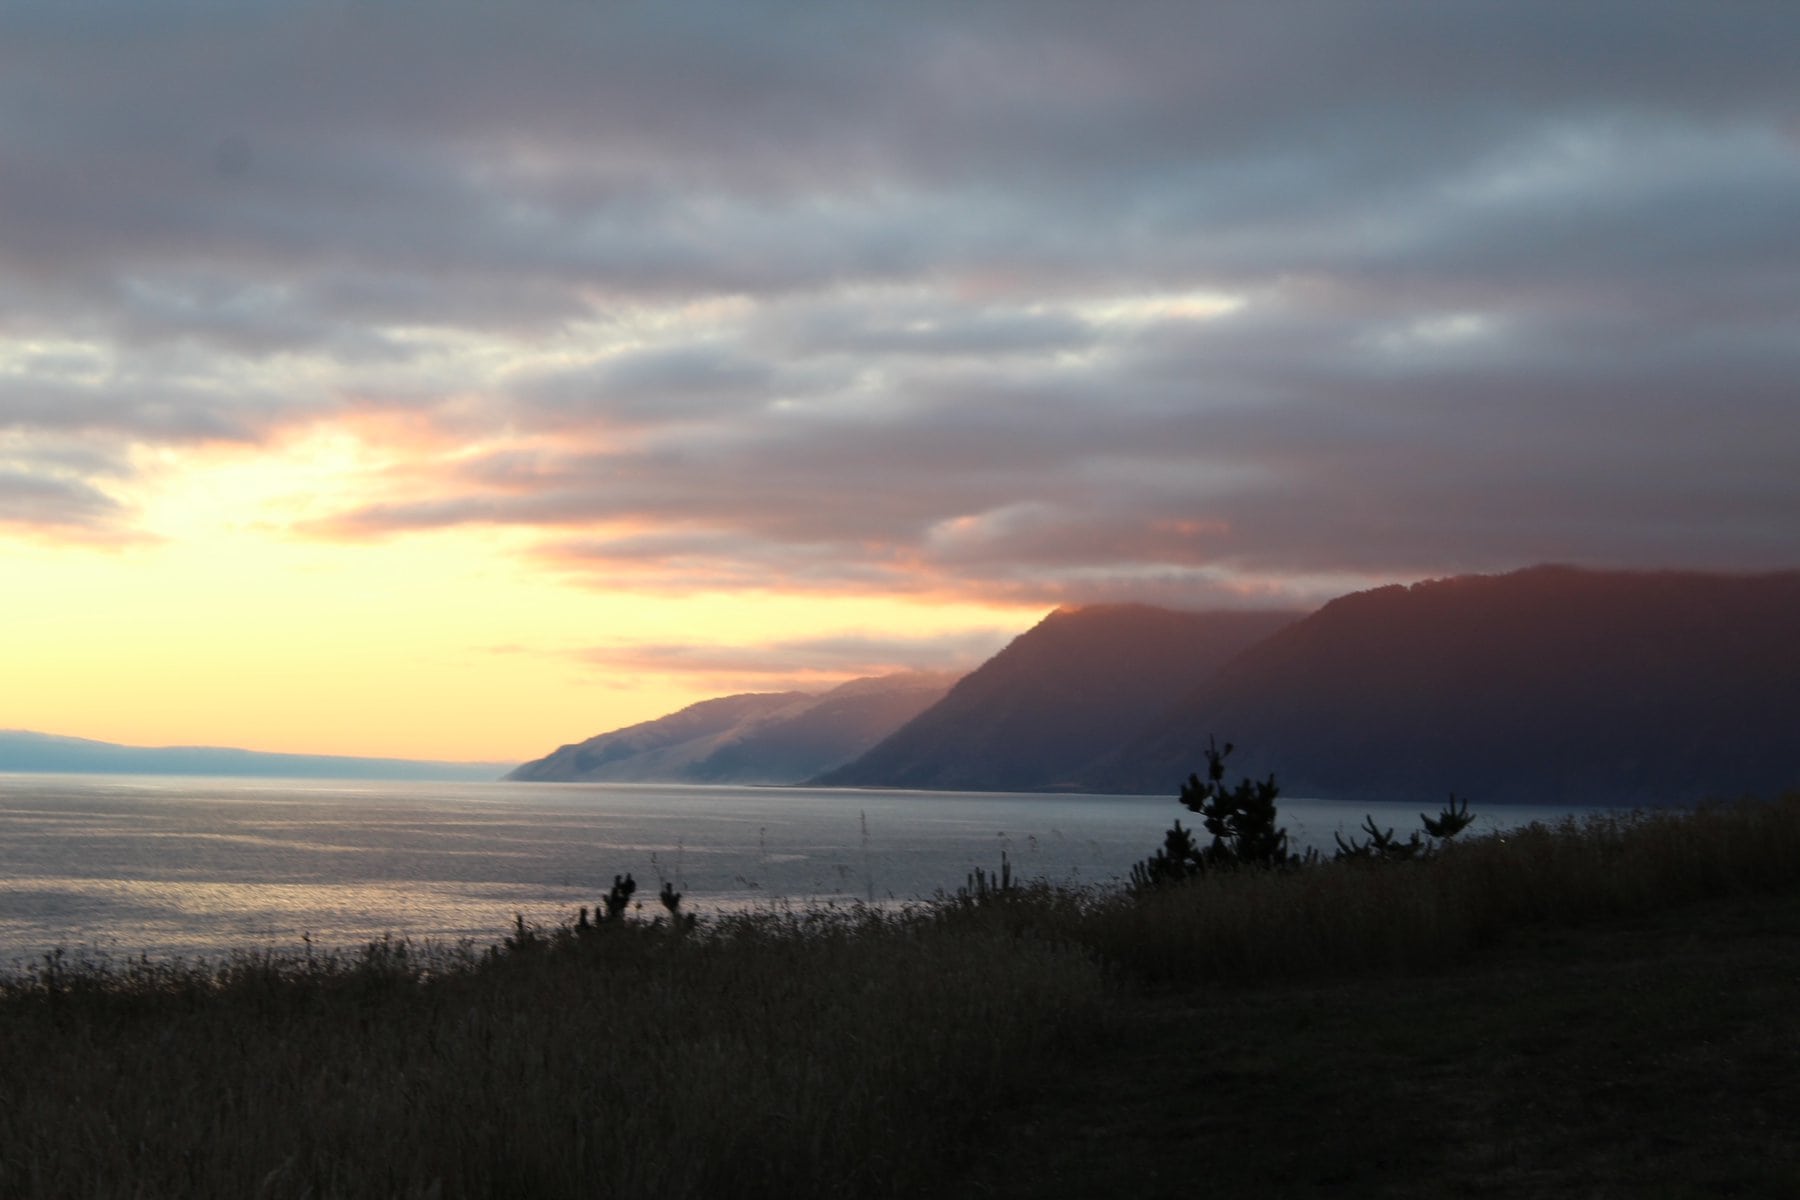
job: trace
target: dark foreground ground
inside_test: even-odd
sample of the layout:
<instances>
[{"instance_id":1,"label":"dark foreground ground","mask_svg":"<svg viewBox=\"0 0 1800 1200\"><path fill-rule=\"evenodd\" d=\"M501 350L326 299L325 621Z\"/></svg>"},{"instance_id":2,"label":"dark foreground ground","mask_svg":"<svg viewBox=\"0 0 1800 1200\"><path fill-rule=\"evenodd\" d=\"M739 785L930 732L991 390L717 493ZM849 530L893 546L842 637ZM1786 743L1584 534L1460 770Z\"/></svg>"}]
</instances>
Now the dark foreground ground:
<instances>
[{"instance_id":1,"label":"dark foreground ground","mask_svg":"<svg viewBox=\"0 0 1800 1200\"><path fill-rule=\"evenodd\" d=\"M842 1197L1800 1197L1800 795L1515 829L1402 861L1364 856L1281 871L1206 871L1177 885L1110 894L976 875L959 892L907 910L771 908L696 924L631 916L515 931L493 949L383 941L349 953L242 953L219 963L83 960L57 953L0 975L0 1200L396 1200L517 1197L521 1200L838 1200Z\"/></svg>"},{"instance_id":2,"label":"dark foreground ground","mask_svg":"<svg viewBox=\"0 0 1800 1200\"><path fill-rule=\"evenodd\" d=\"M1800 897L1704 902L1639 918L1518 934L1452 968L1402 977L1141 993L1117 1006L1102 1041L1044 1071L1044 1089L1026 1105L996 1114L991 1141L948 1194L994 1197L1355 1196L1434 1197L1800 1197Z\"/></svg>"}]
</instances>

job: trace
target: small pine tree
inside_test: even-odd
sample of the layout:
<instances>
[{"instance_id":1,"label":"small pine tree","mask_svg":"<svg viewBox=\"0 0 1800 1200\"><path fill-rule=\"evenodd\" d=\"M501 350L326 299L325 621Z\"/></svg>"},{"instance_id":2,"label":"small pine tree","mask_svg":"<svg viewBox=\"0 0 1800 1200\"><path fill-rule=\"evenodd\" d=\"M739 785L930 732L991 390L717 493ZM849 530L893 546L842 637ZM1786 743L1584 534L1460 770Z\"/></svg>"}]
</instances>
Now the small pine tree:
<instances>
[{"instance_id":1,"label":"small pine tree","mask_svg":"<svg viewBox=\"0 0 1800 1200\"><path fill-rule=\"evenodd\" d=\"M1338 860L1405 861L1421 856L1427 849L1418 832L1413 832L1407 841L1397 840L1393 827L1384 831L1377 826L1372 815L1366 815L1362 828L1368 835L1367 841L1358 841L1353 835L1347 842L1341 834L1333 833L1338 848L1334 857Z\"/></svg>"},{"instance_id":2,"label":"small pine tree","mask_svg":"<svg viewBox=\"0 0 1800 1200\"><path fill-rule=\"evenodd\" d=\"M1468 809L1468 800L1459 801L1452 792L1447 805L1436 820L1421 814L1421 820L1426 833L1432 838L1447 841L1468 827L1474 820Z\"/></svg>"},{"instance_id":3,"label":"small pine tree","mask_svg":"<svg viewBox=\"0 0 1800 1200\"><path fill-rule=\"evenodd\" d=\"M1286 829L1278 825L1276 803L1280 789L1273 774L1261 781L1245 778L1228 789L1224 783L1226 758L1235 750L1229 741L1222 749L1209 737L1206 779L1192 773L1182 788L1179 802L1200 816L1211 841L1202 847L1178 819L1165 835L1164 844L1154 855L1133 865L1130 874L1132 890L1142 892L1186 880L1213 870L1253 867L1265 869L1306 867L1320 861L1316 849L1301 855L1290 854ZM1466 800L1460 800L1453 794L1436 819L1420 814L1425 836L1415 831L1404 842L1366 816L1362 828L1367 840L1335 834L1338 861L1396 862L1431 858L1474 821Z\"/></svg>"},{"instance_id":4,"label":"small pine tree","mask_svg":"<svg viewBox=\"0 0 1800 1200\"><path fill-rule=\"evenodd\" d=\"M1235 749L1229 741L1221 751L1209 737L1207 780L1191 775L1181 791L1181 804L1202 816L1207 832L1214 836L1205 853L1209 865L1274 867L1284 865L1289 859L1287 830L1276 825L1279 787L1272 774L1264 780L1241 779L1230 791L1223 784L1226 757Z\"/></svg>"},{"instance_id":5,"label":"small pine tree","mask_svg":"<svg viewBox=\"0 0 1800 1200\"><path fill-rule=\"evenodd\" d=\"M1365 816L1363 831L1369 835L1366 841L1359 841L1353 836L1348 841L1340 834L1333 833L1338 847L1334 858L1340 861L1366 860L1391 862L1430 858L1474 821L1466 799L1459 801L1453 792L1448 802L1436 819L1420 814L1425 839L1415 830L1406 841L1400 841L1392 828L1383 831L1375 823L1372 816Z\"/></svg>"},{"instance_id":6,"label":"small pine tree","mask_svg":"<svg viewBox=\"0 0 1800 1200\"><path fill-rule=\"evenodd\" d=\"M1199 873L1205 867L1201 849L1193 839L1192 833L1177 819L1165 836L1164 844L1152 857L1134 864L1131 869L1131 882L1134 890L1141 891L1179 882Z\"/></svg>"},{"instance_id":7,"label":"small pine tree","mask_svg":"<svg viewBox=\"0 0 1800 1200\"><path fill-rule=\"evenodd\" d=\"M1277 825L1276 800L1281 790L1272 774L1262 781L1244 778L1228 789L1225 785L1225 761L1235 748L1229 741L1222 749L1209 737L1206 779L1192 773L1180 791L1180 803L1200 816L1212 842L1203 847L1196 843L1192 833L1176 821L1156 855L1133 866L1131 875L1134 888L1141 890L1179 881L1215 869L1250 867L1267 869L1287 866L1292 862L1286 829Z\"/></svg>"}]
</instances>

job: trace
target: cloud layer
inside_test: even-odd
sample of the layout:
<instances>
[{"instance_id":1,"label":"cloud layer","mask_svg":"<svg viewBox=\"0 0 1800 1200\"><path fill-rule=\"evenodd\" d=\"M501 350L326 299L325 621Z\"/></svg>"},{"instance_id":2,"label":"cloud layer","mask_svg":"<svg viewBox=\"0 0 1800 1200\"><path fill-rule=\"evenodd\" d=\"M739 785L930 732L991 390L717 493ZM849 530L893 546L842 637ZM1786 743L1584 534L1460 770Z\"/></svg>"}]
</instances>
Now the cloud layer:
<instances>
[{"instance_id":1,"label":"cloud layer","mask_svg":"<svg viewBox=\"0 0 1800 1200\"><path fill-rule=\"evenodd\" d=\"M1018 630L975 629L948 634L916 637L851 634L780 640L754 646L705 644L688 641L677 643L622 642L588 648L580 657L614 679L641 673L684 676L706 691L722 693L781 690L819 691L846 678L885 676L903 672L942 672L946 683L973 669L1004 647Z\"/></svg>"},{"instance_id":2,"label":"cloud layer","mask_svg":"<svg viewBox=\"0 0 1800 1200\"><path fill-rule=\"evenodd\" d=\"M400 464L304 533L358 539L489 524L534 531L534 563L612 588L756 587L980 596L1033 602L1138 597L1185 604L1319 595L1342 582L1565 561L1744 568L1794 565L1800 513L1800 87L1784 49L1800 37L1800 14L1778 5L1620 3L1572 5L688 5L464 4L8 5L0 23L0 525L46 537L132 538L132 483L146 448L210 443L259 454L280 432L343 422Z\"/></svg>"}]
</instances>

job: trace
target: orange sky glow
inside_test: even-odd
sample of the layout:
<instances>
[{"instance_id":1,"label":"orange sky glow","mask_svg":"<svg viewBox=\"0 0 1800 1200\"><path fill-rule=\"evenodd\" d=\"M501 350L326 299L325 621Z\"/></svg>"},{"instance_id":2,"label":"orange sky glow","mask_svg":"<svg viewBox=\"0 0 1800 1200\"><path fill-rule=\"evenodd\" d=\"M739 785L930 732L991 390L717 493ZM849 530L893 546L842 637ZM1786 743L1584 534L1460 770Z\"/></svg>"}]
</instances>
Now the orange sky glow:
<instances>
[{"instance_id":1,"label":"orange sky glow","mask_svg":"<svg viewBox=\"0 0 1800 1200\"><path fill-rule=\"evenodd\" d=\"M1030 625L1043 607L964 600L936 591L900 597L660 587L650 570L617 592L534 560L530 533L479 526L352 543L321 536L307 525L422 465L403 456L448 448L413 442L366 443L367 422L353 421L271 447L163 455L136 499L143 515L129 535L107 544L17 535L6 539L7 619L0 631L7 686L0 693L0 728L27 728L139 745L227 745L262 750L480 761L523 761L566 741L655 716L709 696L737 690L821 689L852 676L930 664L872 651L865 661L810 666L778 656L697 670L686 663L659 670L654 656L632 655L635 645L712 645L744 649L830 635L876 639L899 630L915 639L973 629L1000 637ZM979 660L951 653L940 664L968 668Z\"/></svg>"}]
</instances>

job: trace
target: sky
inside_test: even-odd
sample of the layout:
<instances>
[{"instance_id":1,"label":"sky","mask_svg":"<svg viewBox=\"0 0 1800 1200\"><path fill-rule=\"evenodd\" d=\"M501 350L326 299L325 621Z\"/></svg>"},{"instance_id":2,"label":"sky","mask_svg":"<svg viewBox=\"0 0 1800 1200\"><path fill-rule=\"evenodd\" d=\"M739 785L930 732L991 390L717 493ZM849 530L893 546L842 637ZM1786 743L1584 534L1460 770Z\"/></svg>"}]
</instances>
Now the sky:
<instances>
[{"instance_id":1,"label":"sky","mask_svg":"<svg viewBox=\"0 0 1800 1200\"><path fill-rule=\"evenodd\" d=\"M1358 587L1545 563L1750 570L1800 566L1800 6L1605 0L1582 3L720 3L12 0L0 7L0 725L118 741L511 762L723 692L809 688L904 668L969 669L1058 605L1133 600L1183 607L1310 607Z\"/></svg>"}]
</instances>

